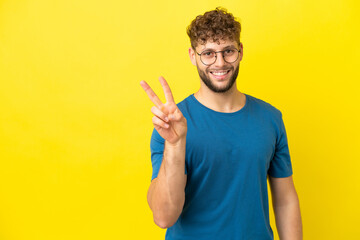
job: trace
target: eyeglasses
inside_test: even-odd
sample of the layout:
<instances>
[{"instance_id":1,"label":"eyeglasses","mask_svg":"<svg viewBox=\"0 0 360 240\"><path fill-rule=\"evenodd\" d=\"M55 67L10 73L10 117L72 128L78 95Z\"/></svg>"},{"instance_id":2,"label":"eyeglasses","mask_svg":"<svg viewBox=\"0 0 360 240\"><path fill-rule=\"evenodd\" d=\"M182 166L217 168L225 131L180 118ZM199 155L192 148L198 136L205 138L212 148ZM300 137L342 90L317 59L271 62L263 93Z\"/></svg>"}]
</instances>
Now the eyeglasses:
<instances>
[{"instance_id":1,"label":"eyeglasses","mask_svg":"<svg viewBox=\"0 0 360 240\"><path fill-rule=\"evenodd\" d=\"M200 57L201 62L206 65L211 65L216 62L217 57L217 53L222 53L223 58L225 62L229 63L233 63L234 62L238 59L240 50L234 49L236 48L230 48L232 49L228 49L221 51L216 51L206 50L201 53L198 53L195 51Z\"/></svg>"}]
</instances>

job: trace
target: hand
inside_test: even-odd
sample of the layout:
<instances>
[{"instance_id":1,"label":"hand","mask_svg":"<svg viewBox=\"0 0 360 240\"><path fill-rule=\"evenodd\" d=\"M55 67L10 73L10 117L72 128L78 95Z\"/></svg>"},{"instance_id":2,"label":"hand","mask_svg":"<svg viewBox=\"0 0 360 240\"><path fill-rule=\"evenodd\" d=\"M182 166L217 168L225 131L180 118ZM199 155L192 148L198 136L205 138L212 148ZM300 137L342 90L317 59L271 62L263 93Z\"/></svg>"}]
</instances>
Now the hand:
<instances>
[{"instance_id":1,"label":"hand","mask_svg":"<svg viewBox=\"0 0 360 240\"><path fill-rule=\"evenodd\" d=\"M152 120L155 128L162 137L171 144L175 145L182 139L186 138L187 128L187 124L186 119L178 108L174 101L173 96L170 89L168 84L163 77L159 77L159 80L163 88L166 100L166 102L164 105L161 101L145 81L141 81L140 84L147 94L150 100L156 105L150 109L154 115Z\"/></svg>"}]
</instances>

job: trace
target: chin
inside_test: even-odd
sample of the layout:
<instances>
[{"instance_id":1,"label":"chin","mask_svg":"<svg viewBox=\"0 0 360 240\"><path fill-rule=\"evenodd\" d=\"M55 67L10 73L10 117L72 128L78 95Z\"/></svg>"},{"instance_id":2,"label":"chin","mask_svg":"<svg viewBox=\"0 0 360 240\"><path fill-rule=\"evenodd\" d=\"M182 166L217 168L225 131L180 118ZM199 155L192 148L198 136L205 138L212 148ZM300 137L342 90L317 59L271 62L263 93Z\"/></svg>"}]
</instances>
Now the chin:
<instances>
[{"instance_id":1,"label":"chin","mask_svg":"<svg viewBox=\"0 0 360 240\"><path fill-rule=\"evenodd\" d=\"M211 73L208 72L206 73L198 68L198 72L201 80L206 85L208 89L216 93L224 93L232 89L236 81L238 75L239 67L240 66L237 66L234 71L232 71L228 72L226 78L222 79L218 79L214 77Z\"/></svg>"},{"instance_id":2,"label":"chin","mask_svg":"<svg viewBox=\"0 0 360 240\"><path fill-rule=\"evenodd\" d=\"M213 79L210 75L209 78L205 79L202 79L205 85L212 91L216 93L224 93L230 91L233 87L236 81L237 80L232 77L234 76L230 76L226 79L218 80L220 79Z\"/></svg>"}]
</instances>

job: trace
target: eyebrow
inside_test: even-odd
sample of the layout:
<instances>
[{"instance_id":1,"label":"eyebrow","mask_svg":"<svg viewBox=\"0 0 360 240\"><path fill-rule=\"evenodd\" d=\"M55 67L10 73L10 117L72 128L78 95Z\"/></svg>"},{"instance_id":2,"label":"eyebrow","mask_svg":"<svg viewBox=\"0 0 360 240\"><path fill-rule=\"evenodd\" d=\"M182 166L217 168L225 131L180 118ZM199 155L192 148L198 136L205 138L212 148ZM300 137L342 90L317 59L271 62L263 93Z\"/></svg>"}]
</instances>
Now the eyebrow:
<instances>
[{"instance_id":1,"label":"eyebrow","mask_svg":"<svg viewBox=\"0 0 360 240\"><path fill-rule=\"evenodd\" d=\"M237 49L234 45L231 45L224 47L221 51L228 49L232 49L233 48ZM215 49L211 48L206 48L200 51L203 52L207 50L217 51Z\"/></svg>"}]
</instances>

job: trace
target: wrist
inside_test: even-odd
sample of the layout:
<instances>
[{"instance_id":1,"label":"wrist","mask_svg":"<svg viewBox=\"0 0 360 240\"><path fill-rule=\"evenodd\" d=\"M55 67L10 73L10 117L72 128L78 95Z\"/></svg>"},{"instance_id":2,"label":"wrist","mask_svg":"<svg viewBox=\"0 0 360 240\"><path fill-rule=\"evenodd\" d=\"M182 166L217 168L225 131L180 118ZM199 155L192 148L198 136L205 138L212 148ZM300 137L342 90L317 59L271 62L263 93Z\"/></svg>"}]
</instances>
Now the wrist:
<instances>
[{"instance_id":1,"label":"wrist","mask_svg":"<svg viewBox=\"0 0 360 240\"><path fill-rule=\"evenodd\" d=\"M186 145L186 136L179 138L177 141L173 142L165 141L165 145L170 148L174 148L185 147Z\"/></svg>"}]
</instances>

